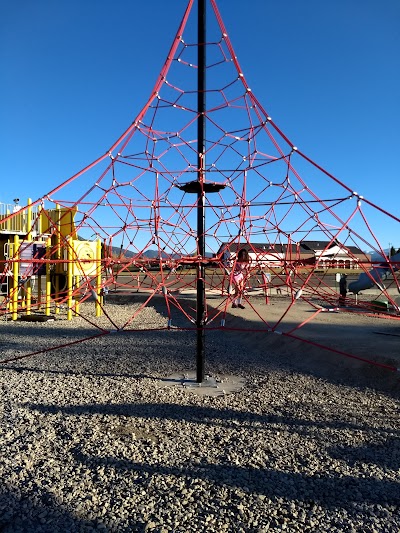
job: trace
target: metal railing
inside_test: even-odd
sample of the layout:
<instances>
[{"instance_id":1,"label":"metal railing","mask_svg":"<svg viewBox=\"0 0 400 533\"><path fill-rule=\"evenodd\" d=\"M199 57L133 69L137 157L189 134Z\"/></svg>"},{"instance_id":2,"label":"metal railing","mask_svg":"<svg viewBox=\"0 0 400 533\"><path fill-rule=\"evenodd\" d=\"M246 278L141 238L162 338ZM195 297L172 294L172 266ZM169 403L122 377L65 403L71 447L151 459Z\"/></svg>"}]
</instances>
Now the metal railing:
<instances>
[{"instance_id":1,"label":"metal railing","mask_svg":"<svg viewBox=\"0 0 400 533\"><path fill-rule=\"evenodd\" d=\"M38 231L39 223L38 211L37 206L23 209L17 204L6 204L0 202L0 232L2 233L23 234L34 233Z\"/></svg>"}]
</instances>

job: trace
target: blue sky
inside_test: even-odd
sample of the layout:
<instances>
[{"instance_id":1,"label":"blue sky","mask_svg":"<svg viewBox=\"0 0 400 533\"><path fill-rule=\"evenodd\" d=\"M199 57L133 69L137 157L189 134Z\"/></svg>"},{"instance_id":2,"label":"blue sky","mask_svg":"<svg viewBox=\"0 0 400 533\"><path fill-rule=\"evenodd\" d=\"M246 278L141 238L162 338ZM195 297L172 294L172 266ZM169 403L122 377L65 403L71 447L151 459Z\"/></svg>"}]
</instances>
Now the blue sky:
<instances>
[{"instance_id":1,"label":"blue sky","mask_svg":"<svg viewBox=\"0 0 400 533\"><path fill-rule=\"evenodd\" d=\"M13 198L40 197L104 153L130 124L146 101L164 61L186 5L186 0L140 2L91 0L79 1L23 0L17 3L3 2L0 26L0 60L2 67L0 90L0 125L1 183L0 202L11 203ZM332 2L317 0L276 2L264 0L219 0L218 5L243 71L253 92L283 132L308 156L354 190L391 213L399 215L399 169L398 165L400 109L400 3L396 0L336 0ZM376 230L385 247L389 242L400 248L398 225L389 223L383 228L381 220L376 219Z\"/></svg>"}]
</instances>

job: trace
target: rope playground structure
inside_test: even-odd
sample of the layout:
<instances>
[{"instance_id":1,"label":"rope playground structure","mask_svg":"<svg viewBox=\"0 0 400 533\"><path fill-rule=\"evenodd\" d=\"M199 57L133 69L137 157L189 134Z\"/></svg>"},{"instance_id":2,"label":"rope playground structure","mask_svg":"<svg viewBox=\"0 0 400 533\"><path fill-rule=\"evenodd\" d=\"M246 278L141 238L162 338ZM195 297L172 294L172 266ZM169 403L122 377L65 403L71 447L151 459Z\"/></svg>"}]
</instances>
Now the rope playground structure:
<instances>
[{"instance_id":1,"label":"rope playground structure","mask_svg":"<svg viewBox=\"0 0 400 533\"><path fill-rule=\"evenodd\" d=\"M0 229L5 252L1 260L0 317L15 320L24 317L80 316L93 331L93 336L135 330L135 316L156 301L164 308L166 330L176 327L195 331L197 336L197 380L204 380L205 332L209 329L228 328L233 296L234 274L240 249L246 249L250 257L242 297L247 308L257 314L256 301L268 306L275 297L285 304L283 312L274 320L257 315L265 332L296 336L296 332L324 311L384 315L388 320L399 321L399 255L384 251L370 222L398 226L400 219L368 200L310 159L282 131L253 93L241 68L215 0L209 0L207 15L204 0L198 0L197 18L192 0L189 1L150 97L129 127L100 157L38 199L1 214ZM128 321L109 315L108 304L113 298L141 300ZM313 311L287 331L281 331L283 321L300 302ZM336 274L352 271L357 279L349 285L345 301L339 302ZM360 292L379 289L375 299ZM181 318L177 326L172 318L177 312Z\"/></svg>"}]
</instances>

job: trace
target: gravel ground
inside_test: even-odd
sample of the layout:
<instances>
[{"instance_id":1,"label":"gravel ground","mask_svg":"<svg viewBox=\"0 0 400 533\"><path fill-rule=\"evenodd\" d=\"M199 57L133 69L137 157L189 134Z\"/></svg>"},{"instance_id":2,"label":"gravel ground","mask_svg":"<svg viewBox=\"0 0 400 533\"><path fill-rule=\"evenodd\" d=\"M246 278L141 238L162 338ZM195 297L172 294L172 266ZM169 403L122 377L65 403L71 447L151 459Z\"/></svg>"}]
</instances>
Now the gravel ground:
<instances>
[{"instance_id":1,"label":"gravel ground","mask_svg":"<svg viewBox=\"0 0 400 533\"><path fill-rule=\"evenodd\" d=\"M195 369L195 333L188 331L146 331L150 328L165 327L165 317L148 307L135 320L135 327L147 330L109 334L0 366L1 403L0 532L21 532L247 532L285 531L345 532L400 532L400 493L399 396L359 385L356 375L346 380L321 378L287 349L246 349L246 335L217 331L206 333L207 366L214 375L231 374L247 378L243 391L218 397L202 396L178 387L161 388L159 379L184 369ZM52 322L0 322L2 359L79 340L97 333L91 324L76 317L71 323L61 318ZM132 306L116 305L107 308L118 317L132 316ZM108 328L104 316L96 321Z\"/></svg>"}]
</instances>

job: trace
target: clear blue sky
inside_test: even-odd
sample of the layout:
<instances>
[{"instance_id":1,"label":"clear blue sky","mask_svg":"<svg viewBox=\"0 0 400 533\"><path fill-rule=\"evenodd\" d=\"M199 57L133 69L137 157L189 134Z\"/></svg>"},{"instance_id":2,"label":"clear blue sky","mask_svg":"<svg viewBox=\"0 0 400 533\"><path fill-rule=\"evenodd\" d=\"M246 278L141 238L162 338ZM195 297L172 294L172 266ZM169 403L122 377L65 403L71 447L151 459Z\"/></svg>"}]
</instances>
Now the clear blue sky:
<instances>
[{"instance_id":1,"label":"clear blue sky","mask_svg":"<svg viewBox=\"0 0 400 533\"><path fill-rule=\"evenodd\" d=\"M105 152L129 125L145 103L163 64L186 5L186 0L156 0L150 1L106 0L22 0L18 2L2 2L2 16L0 22L0 134L1 176L0 202L11 203L14 197L37 199ZM354 190L393 214L399 215L400 173L399 169L400 137L400 2L396 0L342 0L328 1L219 0L218 5L240 63L253 92L283 132L307 155ZM398 225L379 228L381 238L400 248Z\"/></svg>"}]
</instances>

